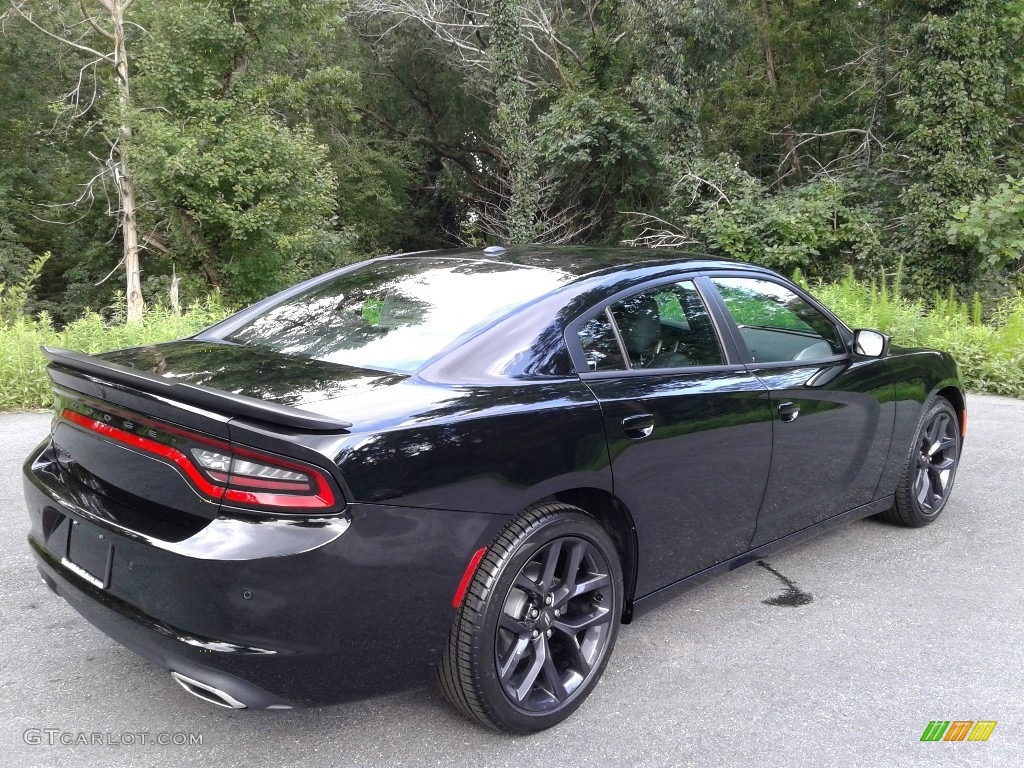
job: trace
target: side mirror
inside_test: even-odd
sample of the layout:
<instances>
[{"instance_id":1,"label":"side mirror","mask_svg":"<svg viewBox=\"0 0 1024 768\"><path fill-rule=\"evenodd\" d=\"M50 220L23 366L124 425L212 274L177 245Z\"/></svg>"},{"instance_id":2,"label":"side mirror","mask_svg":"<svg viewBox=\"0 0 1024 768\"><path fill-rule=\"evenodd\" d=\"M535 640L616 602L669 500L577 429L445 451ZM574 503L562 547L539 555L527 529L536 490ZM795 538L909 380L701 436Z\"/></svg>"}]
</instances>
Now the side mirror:
<instances>
[{"instance_id":1,"label":"side mirror","mask_svg":"<svg viewBox=\"0 0 1024 768\"><path fill-rule=\"evenodd\" d=\"M855 352L860 355L873 358L880 358L884 357L888 354L890 342L889 336L876 330L866 329L859 329L855 331Z\"/></svg>"}]
</instances>

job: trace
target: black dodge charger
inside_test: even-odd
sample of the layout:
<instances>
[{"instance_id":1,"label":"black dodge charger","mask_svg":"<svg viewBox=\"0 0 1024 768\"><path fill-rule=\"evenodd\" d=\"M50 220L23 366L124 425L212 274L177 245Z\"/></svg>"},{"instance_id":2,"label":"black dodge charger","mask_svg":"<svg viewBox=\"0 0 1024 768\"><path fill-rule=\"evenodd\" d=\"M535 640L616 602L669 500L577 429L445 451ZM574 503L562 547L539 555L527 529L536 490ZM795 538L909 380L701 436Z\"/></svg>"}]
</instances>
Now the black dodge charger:
<instances>
[{"instance_id":1,"label":"black dodge charger","mask_svg":"<svg viewBox=\"0 0 1024 768\"><path fill-rule=\"evenodd\" d=\"M45 583L108 635L169 671L185 690L220 706L274 709L339 701L418 684L433 671L450 702L470 717L500 730L525 733L549 727L571 714L592 691L611 655L619 625L686 587L847 521L874 514L910 527L938 518L951 492L966 425L965 396L954 360L939 351L895 348L877 330L852 331L799 287L763 267L643 249L494 248L398 255L347 266L271 297L188 339L91 356L46 348L56 404L51 434L24 464L31 547Z\"/></svg>"}]
</instances>

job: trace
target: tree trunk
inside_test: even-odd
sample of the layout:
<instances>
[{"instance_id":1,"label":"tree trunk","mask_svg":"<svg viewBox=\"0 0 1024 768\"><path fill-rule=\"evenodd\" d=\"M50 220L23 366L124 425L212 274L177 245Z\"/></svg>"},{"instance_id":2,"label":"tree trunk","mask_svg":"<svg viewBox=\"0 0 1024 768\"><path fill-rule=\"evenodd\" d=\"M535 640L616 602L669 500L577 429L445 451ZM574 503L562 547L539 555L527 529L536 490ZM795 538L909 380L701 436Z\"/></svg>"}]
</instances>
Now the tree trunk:
<instances>
[{"instance_id":1,"label":"tree trunk","mask_svg":"<svg viewBox=\"0 0 1024 768\"><path fill-rule=\"evenodd\" d=\"M772 41L772 29L771 18L768 7L768 0L760 0L760 6L762 30L762 45L765 58L766 76L772 91L778 90L774 47ZM802 170L798 157L793 128L790 124L783 132L783 142L786 160L783 165L788 162L791 171L798 179L802 179Z\"/></svg>"},{"instance_id":2,"label":"tree trunk","mask_svg":"<svg viewBox=\"0 0 1024 768\"><path fill-rule=\"evenodd\" d=\"M504 208L505 218L506 244L532 243L536 238L537 230L535 220L539 199L536 157L529 126L531 100L521 79L527 63L522 33L519 27L518 0L495 0L491 5L492 19L491 55L493 59L493 76L497 106L493 129L505 161L507 176L507 200Z\"/></svg>"},{"instance_id":3,"label":"tree trunk","mask_svg":"<svg viewBox=\"0 0 1024 768\"><path fill-rule=\"evenodd\" d=\"M762 44L766 65L766 75L769 83L773 90L777 89L777 82L775 70L774 54L774 50L771 38L771 20L768 8L768 4L767 0L760 0L760 4L762 28Z\"/></svg>"},{"instance_id":4,"label":"tree trunk","mask_svg":"<svg viewBox=\"0 0 1024 768\"><path fill-rule=\"evenodd\" d=\"M124 38L124 11L128 3L121 0L99 0L110 14L113 30L114 62L120 87L120 105L121 109L119 133L116 149L117 165L116 169L121 209L120 213L126 281L127 321L132 322L141 320L144 310L144 303L141 290L141 275L136 214L136 199L134 182L128 159L131 141L133 137L130 121L130 97L127 55Z\"/></svg>"}]
</instances>

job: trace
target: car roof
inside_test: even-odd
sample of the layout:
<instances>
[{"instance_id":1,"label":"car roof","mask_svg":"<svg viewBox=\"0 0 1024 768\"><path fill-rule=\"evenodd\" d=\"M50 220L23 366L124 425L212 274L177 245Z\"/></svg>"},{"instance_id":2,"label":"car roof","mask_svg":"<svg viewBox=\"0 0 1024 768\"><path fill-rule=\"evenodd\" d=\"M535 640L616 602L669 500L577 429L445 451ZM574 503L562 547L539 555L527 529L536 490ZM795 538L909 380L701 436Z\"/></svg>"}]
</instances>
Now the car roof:
<instances>
[{"instance_id":1,"label":"car roof","mask_svg":"<svg viewBox=\"0 0 1024 768\"><path fill-rule=\"evenodd\" d=\"M416 374L430 381L477 381L481 383L537 376L567 375L575 371L567 346L556 342L562 337L566 323L619 294L638 286L692 272L737 273L776 275L763 267L736 260L717 258L704 254L663 249L591 246L528 245L518 246L426 251L385 257L394 259L421 258L442 261L493 262L518 265L525 269L545 269L570 277L544 295L525 303L443 350L426 363Z\"/></svg>"},{"instance_id":2,"label":"car roof","mask_svg":"<svg viewBox=\"0 0 1024 768\"><path fill-rule=\"evenodd\" d=\"M630 266L649 267L661 264L687 267L696 270L700 269L749 267L753 265L703 254L672 249L657 249L637 247L607 246L534 245L518 245L457 249L435 250L398 254L389 258L429 257L450 259L485 260L562 272L579 278L617 271Z\"/></svg>"}]
</instances>

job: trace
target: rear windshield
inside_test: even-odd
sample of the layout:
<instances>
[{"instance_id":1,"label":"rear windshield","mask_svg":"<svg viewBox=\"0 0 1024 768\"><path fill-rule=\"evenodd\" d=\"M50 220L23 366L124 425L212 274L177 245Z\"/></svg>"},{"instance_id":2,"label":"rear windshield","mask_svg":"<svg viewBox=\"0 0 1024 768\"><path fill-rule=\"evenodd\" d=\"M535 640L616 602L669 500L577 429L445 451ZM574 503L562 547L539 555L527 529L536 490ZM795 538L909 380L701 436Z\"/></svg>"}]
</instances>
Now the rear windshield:
<instances>
[{"instance_id":1,"label":"rear windshield","mask_svg":"<svg viewBox=\"0 0 1024 768\"><path fill-rule=\"evenodd\" d=\"M522 304L547 293L572 277L555 271L480 260L412 258L377 261L316 286L277 305L227 337L228 341L341 364L411 373L453 341Z\"/></svg>"}]
</instances>

